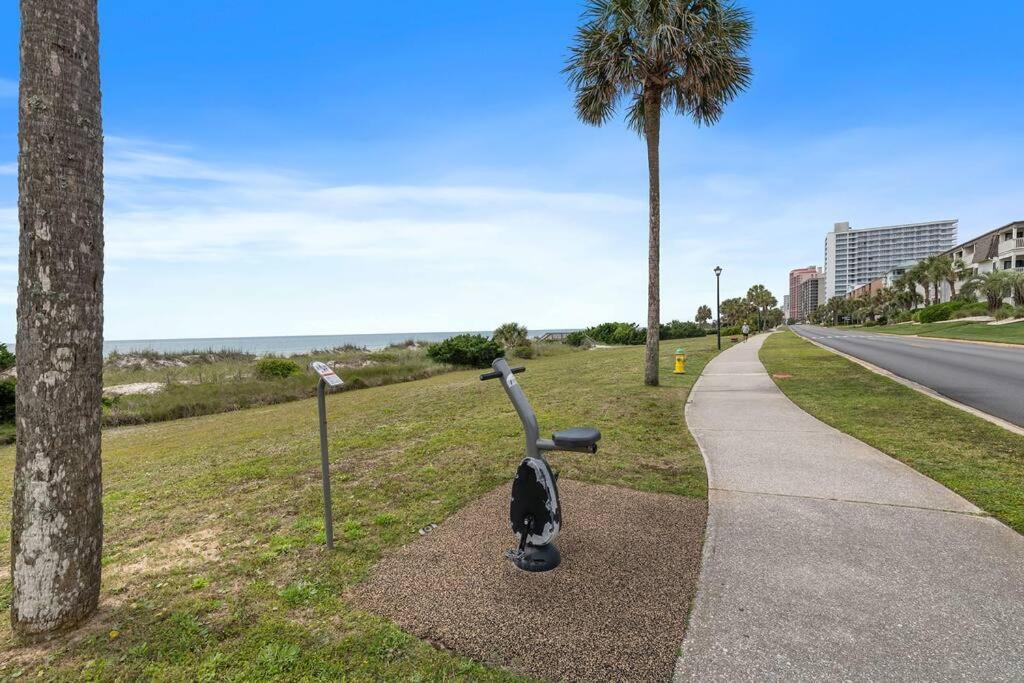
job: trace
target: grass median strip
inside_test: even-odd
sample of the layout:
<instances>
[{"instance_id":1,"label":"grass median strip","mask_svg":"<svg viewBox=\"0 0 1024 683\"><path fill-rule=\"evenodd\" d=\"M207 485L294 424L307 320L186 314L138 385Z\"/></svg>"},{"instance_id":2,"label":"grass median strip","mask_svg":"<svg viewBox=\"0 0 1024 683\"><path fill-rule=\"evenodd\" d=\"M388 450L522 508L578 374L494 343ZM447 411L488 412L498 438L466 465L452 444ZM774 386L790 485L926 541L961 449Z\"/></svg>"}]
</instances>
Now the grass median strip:
<instances>
[{"instance_id":1,"label":"grass median strip","mask_svg":"<svg viewBox=\"0 0 1024 683\"><path fill-rule=\"evenodd\" d=\"M790 378L776 380L777 385L790 399L813 416L901 461L949 488L1018 531L1024 534L1024 438L951 406L928 397L812 344L788 331L772 335L761 348L760 357L769 374L789 374Z\"/></svg>"},{"instance_id":2,"label":"grass median strip","mask_svg":"<svg viewBox=\"0 0 1024 683\"><path fill-rule=\"evenodd\" d=\"M0 626L0 679L20 672L46 680L249 680L270 677L292 680L509 680L517 677L431 647L384 620L353 608L341 595L364 578L385 551L421 538L417 530L439 523L498 486L509 484L522 453L522 428L500 386L478 381L478 371L460 371L416 381L336 394L328 398L336 551L328 556L324 550L315 401L304 400L214 415L104 431L105 551L101 611L84 629L41 646L16 646L6 619ZM556 453L550 460L565 478L705 499L706 478L700 452L684 425L683 406L690 387L714 352L714 337L662 343L660 388L643 386L643 347L597 349L524 361L529 370L519 378L537 411L543 432L589 424L602 429L601 451L595 455ZM14 448L0 448L0 551L7 552ZM688 351L688 375L672 375L672 350L681 345ZM0 610L9 608L10 580L0 583Z\"/></svg>"},{"instance_id":3,"label":"grass median strip","mask_svg":"<svg viewBox=\"0 0 1024 683\"><path fill-rule=\"evenodd\" d=\"M1002 325L992 325L982 322L966 322L951 321L945 322L918 324L904 324L870 327L866 331L888 334L913 335L925 337L977 341L984 341L1017 344L1024 344L1024 322L1011 323Z\"/></svg>"}]
</instances>

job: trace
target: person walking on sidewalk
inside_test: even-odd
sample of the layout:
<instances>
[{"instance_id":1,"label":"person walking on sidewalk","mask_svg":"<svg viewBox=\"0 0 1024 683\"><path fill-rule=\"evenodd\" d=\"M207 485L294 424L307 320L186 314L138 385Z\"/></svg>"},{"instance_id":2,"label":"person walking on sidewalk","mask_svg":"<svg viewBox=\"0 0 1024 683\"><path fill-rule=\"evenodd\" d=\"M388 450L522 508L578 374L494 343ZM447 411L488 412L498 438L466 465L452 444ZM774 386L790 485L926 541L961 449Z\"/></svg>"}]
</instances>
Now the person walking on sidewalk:
<instances>
[{"instance_id":1,"label":"person walking on sidewalk","mask_svg":"<svg viewBox=\"0 0 1024 683\"><path fill-rule=\"evenodd\" d=\"M744 341L748 341L750 330L749 324L745 323L742 326L741 330L744 337Z\"/></svg>"}]
</instances>

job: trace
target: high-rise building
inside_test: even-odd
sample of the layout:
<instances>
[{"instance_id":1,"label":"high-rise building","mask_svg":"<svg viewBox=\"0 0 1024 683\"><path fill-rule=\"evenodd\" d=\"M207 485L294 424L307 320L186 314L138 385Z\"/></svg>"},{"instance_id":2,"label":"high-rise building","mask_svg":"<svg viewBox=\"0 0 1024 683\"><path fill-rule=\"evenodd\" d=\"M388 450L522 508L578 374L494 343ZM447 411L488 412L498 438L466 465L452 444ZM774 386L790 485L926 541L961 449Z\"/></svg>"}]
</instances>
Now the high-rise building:
<instances>
[{"instance_id":1,"label":"high-rise building","mask_svg":"<svg viewBox=\"0 0 1024 683\"><path fill-rule=\"evenodd\" d=\"M810 266L806 268L798 268L790 271L789 278L789 304L785 306L787 317L800 320L798 313L799 293L799 286L802 281L815 276L821 272L820 269L814 266Z\"/></svg>"},{"instance_id":2,"label":"high-rise building","mask_svg":"<svg viewBox=\"0 0 1024 683\"><path fill-rule=\"evenodd\" d=\"M911 224L859 229L851 229L848 222L835 223L833 230L826 235L825 246L825 298L844 296L853 289L885 275L894 268L911 264L950 249L956 244L958 221L954 219Z\"/></svg>"},{"instance_id":3,"label":"high-rise building","mask_svg":"<svg viewBox=\"0 0 1024 683\"><path fill-rule=\"evenodd\" d=\"M786 293L783 297L782 310L786 318L791 318L791 295Z\"/></svg>"},{"instance_id":4,"label":"high-rise building","mask_svg":"<svg viewBox=\"0 0 1024 683\"><path fill-rule=\"evenodd\" d=\"M825 278L822 272L816 271L814 275L802 279L798 286L798 298L795 318L800 321L806 321L815 310L826 301L824 283Z\"/></svg>"}]
</instances>

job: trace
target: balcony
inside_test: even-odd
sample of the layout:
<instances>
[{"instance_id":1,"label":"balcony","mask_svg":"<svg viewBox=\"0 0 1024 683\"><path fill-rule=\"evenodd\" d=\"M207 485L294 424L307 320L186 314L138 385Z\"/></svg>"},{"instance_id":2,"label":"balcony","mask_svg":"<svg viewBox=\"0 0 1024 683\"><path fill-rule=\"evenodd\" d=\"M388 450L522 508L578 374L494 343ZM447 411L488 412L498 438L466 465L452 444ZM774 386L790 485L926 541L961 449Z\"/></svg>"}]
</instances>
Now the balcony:
<instances>
[{"instance_id":1,"label":"balcony","mask_svg":"<svg viewBox=\"0 0 1024 683\"><path fill-rule=\"evenodd\" d=\"M999 243L998 252L1000 255L1024 251L1024 237L1018 237L1005 240L1007 239L1001 239Z\"/></svg>"}]
</instances>

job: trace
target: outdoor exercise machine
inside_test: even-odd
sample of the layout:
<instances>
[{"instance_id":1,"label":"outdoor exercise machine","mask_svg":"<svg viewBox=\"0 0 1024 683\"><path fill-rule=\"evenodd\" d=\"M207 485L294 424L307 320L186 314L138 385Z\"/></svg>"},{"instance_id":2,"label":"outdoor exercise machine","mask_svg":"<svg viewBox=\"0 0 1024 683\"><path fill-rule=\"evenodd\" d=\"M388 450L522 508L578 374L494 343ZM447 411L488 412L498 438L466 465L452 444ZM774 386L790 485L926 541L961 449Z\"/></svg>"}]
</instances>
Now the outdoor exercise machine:
<instances>
[{"instance_id":1,"label":"outdoor exercise machine","mask_svg":"<svg viewBox=\"0 0 1024 683\"><path fill-rule=\"evenodd\" d=\"M600 432L592 428L574 428L554 433L551 439L540 439L537 417L514 375L525 371L524 367L511 368L503 357L492 362L493 371L481 375L480 380L501 379L503 387L522 423L525 433L525 456L518 468L512 486L510 509L510 521L512 529L518 540L518 548L508 551L507 555L517 567L525 571L538 572L551 570L559 565L561 556L554 542L560 532L562 517L557 488L557 476L543 456L543 451L564 451L596 453Z\"/></svg>"},{"instance_id":2,"label":"outdoor exercise machine","mask_svg":"<svg viewBox=\"0 0 1024 683\"><path fill-rule=\"evenodd\" d=\"M326 545L328 550L333 549L332 500L331 491L328 448L325 393L327 388L335 388L343 386L343 381L329 365L319 361L312 361L309 366L319 377L317 393L319 420L320 450L321 457Z\"/></svg>"}]
</instances>

